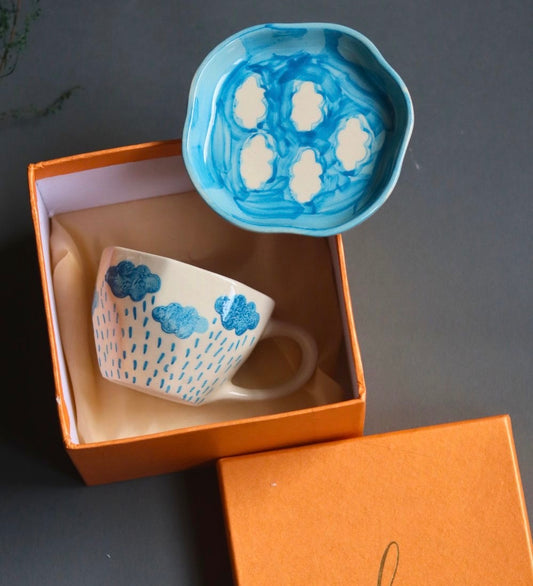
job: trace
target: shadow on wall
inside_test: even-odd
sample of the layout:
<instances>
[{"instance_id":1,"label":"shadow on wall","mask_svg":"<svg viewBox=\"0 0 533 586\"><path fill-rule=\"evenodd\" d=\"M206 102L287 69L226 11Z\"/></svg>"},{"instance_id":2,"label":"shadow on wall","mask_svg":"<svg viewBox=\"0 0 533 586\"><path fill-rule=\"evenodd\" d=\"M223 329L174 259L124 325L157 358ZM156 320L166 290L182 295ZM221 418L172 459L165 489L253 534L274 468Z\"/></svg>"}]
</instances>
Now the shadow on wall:
<instances>
[{"instance_id":1,"label":"shadow on wall","mask_svg":"<svg viewBox=\"0 0 533 586\"><path fill-rule=\"evenodd\" d=\"M186 471L184 475L190 521L189 525L194 530L193 541L195 548L195 553L202 575L202 583L206 586L233 586L233 579L222 504L222 499L219 488L216 469L214 465L207 465Z\"/></svg>"},{"instance_id":2,"label":"shadow on wall","mask_svg":"<svg viewBox=\"0 0 533 586\"><path fill-rule=\"evenodd\" d=\"M0 305L3 309L2 321L4 341L2 352L3 363L2 398L2 408L0 412L0 437L3 445L10 445L10 454L18 454L17 459L10 462L9 483L24 484L38 482L68 484L80 481L63 447L56 406L50 351L34 237L28 236L23 239L5 246L0 251L0 262L4 276L4 283L0 293Z\"/></svg>"}]
</instances>

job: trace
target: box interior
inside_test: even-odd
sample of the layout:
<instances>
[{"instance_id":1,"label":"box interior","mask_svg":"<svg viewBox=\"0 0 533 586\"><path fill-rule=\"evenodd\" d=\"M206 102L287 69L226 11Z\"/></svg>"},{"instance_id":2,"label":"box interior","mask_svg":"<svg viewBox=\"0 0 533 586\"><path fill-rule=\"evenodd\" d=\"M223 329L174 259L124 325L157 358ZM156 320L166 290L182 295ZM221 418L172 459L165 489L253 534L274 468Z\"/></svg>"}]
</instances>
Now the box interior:
<instances>
[{"instance_id":1,"label":"box interior","mask_svg":"<svg viewBox=\"0 0 533 586\"><path fill-rule=\"evenodd\" d=\"M70 441L74 444L83 444L143 435L167 430L296 410L357 398L363 382L357 380L353 362L353 340L349 334L349 312L340 281L338 243L335 238L325 239L283 234L252 233L231 225L214 213L194 190L179 155L156 158L106 166L43 178L36 181L37 210L45 275L45 293L49 299L57 360L56 368L61 390L58 396L67 413ZM320 360L316 375L304 388L285 400L232 405L220 403L197 408L174 404L105 381L98 374L90 324L91 293L101 250L111 243L174 257L235 278L269 294L276 300L275 316L288 321L295 320L313 332L319 346ZM283 339L270 344L262 343L239 373L243 383L261 383L257 379L272 376L272 371L290 372L298 358L293 347Z\"/></svg>"}]
</instances>

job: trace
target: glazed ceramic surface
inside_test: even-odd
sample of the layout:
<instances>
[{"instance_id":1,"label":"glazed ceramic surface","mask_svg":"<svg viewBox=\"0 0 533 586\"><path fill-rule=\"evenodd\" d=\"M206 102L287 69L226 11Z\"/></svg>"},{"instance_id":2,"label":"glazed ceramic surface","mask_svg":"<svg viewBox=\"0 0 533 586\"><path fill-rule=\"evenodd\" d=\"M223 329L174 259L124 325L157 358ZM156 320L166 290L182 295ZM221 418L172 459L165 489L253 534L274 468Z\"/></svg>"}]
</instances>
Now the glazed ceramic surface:
<instances>
[{"instance_id":1,"label":"glazed ceramic surface","mask_svg":"<svg viewBox=\"0 0 533 586\"><path fill-rule=\"evenodd\" d=\"M219 399L267 399L285 395L298 389L311 375L315 367L316 349L313 341L307 333L295 326L271 320L274 302L271 298L247 286L217 274L167 258L119 247L109 247L104 250L99 267L92 309L92 318L98 363L103 378L163 398L195 405ZM278 335L292 337L302 348L302 360L299 370L290 381L270 389L245 389L232 384L231 379L261 337Z\"/></svg>"},{"instance_id":2,"label":"glazed ceramic surface","mask_svg":"<svg viewBox=\"0 0 533 586\"><path fill-rule=\"evenodd\" d=\"M191 86L188 111L183 136L183 155L190 176L200 194L221 215L235 224L254 231L291 232L323 236L341 232L365 220L385 202L396 183L413 126L413 111L408 91L403 82L368 39L352 29L332 24L306 23L302 24L268 24L245 29L226 40L211 52L197 70Z\"/></svg>"}]
</instances>

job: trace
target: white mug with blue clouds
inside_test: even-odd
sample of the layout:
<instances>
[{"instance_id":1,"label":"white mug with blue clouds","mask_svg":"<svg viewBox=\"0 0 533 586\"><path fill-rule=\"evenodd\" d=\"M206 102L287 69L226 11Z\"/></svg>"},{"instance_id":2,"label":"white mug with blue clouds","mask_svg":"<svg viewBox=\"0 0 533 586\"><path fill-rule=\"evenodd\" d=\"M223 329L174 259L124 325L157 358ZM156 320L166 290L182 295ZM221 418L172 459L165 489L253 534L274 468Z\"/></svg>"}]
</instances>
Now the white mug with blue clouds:
<instances>
[{"instance_id":1,"label":"white mug with blue clouds","mask_svg":"<svg viewBox=\"0 0 533 586\"><path fill-rule=\"evenodd\" d=\"M278 398L298 390L313 375L317 357L316 345L311 336L300 327L270 318L275 304L270 297L230 278L173 259L120 247L108 247L102 252L92 307L92 319L98 364L103 377L113 382L162 398L195 406L222 399L259 400ZM301 348L300 367L291 379L272 388L260 389L243 388L232 383L232 378L262 337L291 337Z\"/></svg>"}]
</instances>

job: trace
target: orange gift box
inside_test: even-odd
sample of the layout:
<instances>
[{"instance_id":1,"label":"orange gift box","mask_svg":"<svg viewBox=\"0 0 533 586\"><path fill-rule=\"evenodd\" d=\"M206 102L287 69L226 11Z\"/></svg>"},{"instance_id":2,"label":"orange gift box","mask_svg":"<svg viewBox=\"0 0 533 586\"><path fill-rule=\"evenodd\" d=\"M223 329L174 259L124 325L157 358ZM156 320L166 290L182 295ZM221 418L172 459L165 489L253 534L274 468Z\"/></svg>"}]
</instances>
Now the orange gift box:
<instances>
[{"instance_id":1,"label":"orange gift box","mask_svg":"<svg viewBox=\"0 0 533 586\"><path fill-rule=\"evenodd\" d=\"M86 484L92 485L181 470L229 456L362 435L365 410L365 388L359 348L354 325L341 237L319 238L280 234L254 234L231 225L212 211L193 188L181 158L180 140L143 144L78 155L30 165L28 171L30 197L53 364L59 418L65 448ZM180 406L102 381L95 365L94 341L89 334L91 296L100 252L110 243L173 257L234 277L270 294L277 300L276 309L283 318L295 319L312 331L318 341L320 360L315 379L285 405L277 402L234 411ZM278 364L287 366L294 358L286 348ZM287 289L286 281L294 275L303 283ZM302 302L304 284L310 289L307 302ZM316 300L325 305L322 312Z\"/></svg>"},{"instance_id":2,"label":"orange gift box","mask_svg":"<svg viewBox=\"0 0 533 586\"><path fill-rule=\"evenodd\" d=\"M60 425L65 448L85 483L93 485L176 471L217 461L235 580L241 585L280 584L331 585L338 584L419 585L434 584L533 584L532 541L508 416L363 437L366 390L351 304L341 235L327 238L252 233L233 227L216 215L195 192L181 159L181 141L165 141L118 148L29 165L28 172L31 202L53 366ZM255 412L233 406L234 411L178 406L106 382L96 373L94 343L89 334L91 294L99 253L112 243L175 257L243 280L275 297L280 317L295 319L314 333L320 350L316 376L288 403L259 405ZM269 356L284 355L276 363L282 371L295 364L291 351L278 345ZM301 278L302 285L286 289L286 281ZM131 229L141 217L143 230Z\"/></svg>"},{"instance_id":3,"label":"orange gift box","mask_svg":"<svg viewBox=\"0 0 533 586\"><path fill-rule=\"evenodd\" d=\"M532 543L509 417L501 416L490 418L301 447L220 460L218 467L236 584L250 586L286 584L293 586L395 585L533 585Z\"/></svg>"}]
</instances>

